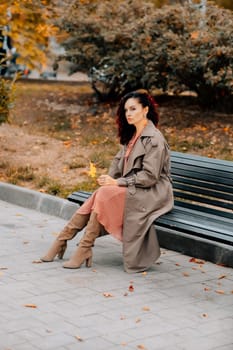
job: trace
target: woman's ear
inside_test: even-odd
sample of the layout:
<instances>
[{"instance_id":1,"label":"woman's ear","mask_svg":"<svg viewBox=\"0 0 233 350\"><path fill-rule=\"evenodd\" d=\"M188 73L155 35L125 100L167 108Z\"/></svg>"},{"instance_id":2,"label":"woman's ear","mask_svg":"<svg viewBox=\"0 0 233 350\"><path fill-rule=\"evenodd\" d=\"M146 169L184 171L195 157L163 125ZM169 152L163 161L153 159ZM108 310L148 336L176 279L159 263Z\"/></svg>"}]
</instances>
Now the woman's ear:
<instances>
[{"instance_id":1,"label":"woman's ear","mask_svg":"<svg viewBox=\"0 0 233 350\"><path fill-rule=\"evenodd\" d=\"M147 106L145 107L144 108L144 116L146 119L147 114L149 110L149 107Z\"/></svg>"}]
</instances>

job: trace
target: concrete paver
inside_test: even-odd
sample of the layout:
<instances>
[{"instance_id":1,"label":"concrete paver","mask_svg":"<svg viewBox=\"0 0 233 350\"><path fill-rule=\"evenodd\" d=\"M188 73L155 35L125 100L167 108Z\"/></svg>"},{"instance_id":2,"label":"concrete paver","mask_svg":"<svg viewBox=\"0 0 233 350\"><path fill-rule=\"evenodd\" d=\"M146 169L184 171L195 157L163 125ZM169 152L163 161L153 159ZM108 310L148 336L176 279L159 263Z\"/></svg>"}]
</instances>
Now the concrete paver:
<instances>
[{"instance_id":1,"label":"concrete paver","mask_svg":"<svg viewBox=\"0 0 233 350\"><path fill-rule=\"evenodd\" d=\"M209 262L190 262L190 257L176 252L163 249L159 260L147 273L128 274L123 271L121 244L108 235L97 240L94 249L93 267L89 269L82 267L77 270L62 269L62 261L57 260L52 263L39 263L39 258L44 254L55 237L66 221L60 218L22 207L0 200L0 235L1 239L0 258L0 350L93 350L116 350L120 349L129 350L135 349L154 350L233 350L233 269L215 265ZM65 254L65 259L69 258L82 234L80 233L75 240L71 241Z\"/></svg>"}]
</instances>

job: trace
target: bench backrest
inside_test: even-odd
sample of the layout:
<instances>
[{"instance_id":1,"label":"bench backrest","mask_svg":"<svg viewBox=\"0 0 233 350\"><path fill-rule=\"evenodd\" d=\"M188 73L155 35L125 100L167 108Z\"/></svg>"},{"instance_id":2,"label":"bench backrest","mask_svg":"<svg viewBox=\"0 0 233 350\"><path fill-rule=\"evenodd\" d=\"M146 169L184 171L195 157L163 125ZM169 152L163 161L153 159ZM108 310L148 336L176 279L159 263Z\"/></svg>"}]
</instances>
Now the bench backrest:
<instances>
[{"instance_id":1,"label":"bench backrest","mask_svg":"<svg viewBox=\"0 0 233 350\"><path fill-rule=\"evenodd\" d=\"M175 200L175 204L192 209L199 210L233 219L233 162L215 159L176 152L171 152L171 167Z\"/></svg>"}]
</instances>

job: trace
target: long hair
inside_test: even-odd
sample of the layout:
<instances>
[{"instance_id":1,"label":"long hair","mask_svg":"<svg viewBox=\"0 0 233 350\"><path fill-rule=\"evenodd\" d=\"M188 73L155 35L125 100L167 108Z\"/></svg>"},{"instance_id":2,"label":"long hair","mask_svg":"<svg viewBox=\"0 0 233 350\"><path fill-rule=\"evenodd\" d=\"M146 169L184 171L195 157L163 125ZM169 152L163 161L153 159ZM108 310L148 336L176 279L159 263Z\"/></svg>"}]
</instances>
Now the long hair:
<instances>
[{"instance_id":1,"label":"long hair","mask_svg":"<svg viewBox=\"0 0 233 350\"><path fill-rule=\"evenodd\" d=\"M120 141L121 144L128 144L128 143L133 136L133 133L134 135L136 129L134 125L132 125L128 124L125 114L125 104L128 99L133 98L137 99L140 104L144 107L148 107L147 119L151 120L156 127L158 124L159 116L157 110L157 105L155 101L152 96L150 96L146 90L137 90L132 92L131 92L122 97L117 112L117 118L118 134Z\"/></svg>"}]
</instances>

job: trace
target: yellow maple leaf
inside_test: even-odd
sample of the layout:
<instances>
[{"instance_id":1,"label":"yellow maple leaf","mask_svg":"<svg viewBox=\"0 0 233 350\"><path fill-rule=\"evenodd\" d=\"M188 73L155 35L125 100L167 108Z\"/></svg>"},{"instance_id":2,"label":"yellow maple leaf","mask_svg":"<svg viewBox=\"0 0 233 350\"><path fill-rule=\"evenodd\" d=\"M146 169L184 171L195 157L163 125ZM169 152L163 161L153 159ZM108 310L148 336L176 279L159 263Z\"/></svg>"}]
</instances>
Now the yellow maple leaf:
<instances>
[{"instance_id":1,"label":"yellow maple leaf","mask_svg":"<svg viewBox=\"0 0 233 350\"><path fill-rule=\"evenodd\" d=\"M93 178L97 177L96 176L96 169L95 165L91 162L90 163L90 169L88 173L89 176Z\"/></svg>"}]
</instances>

